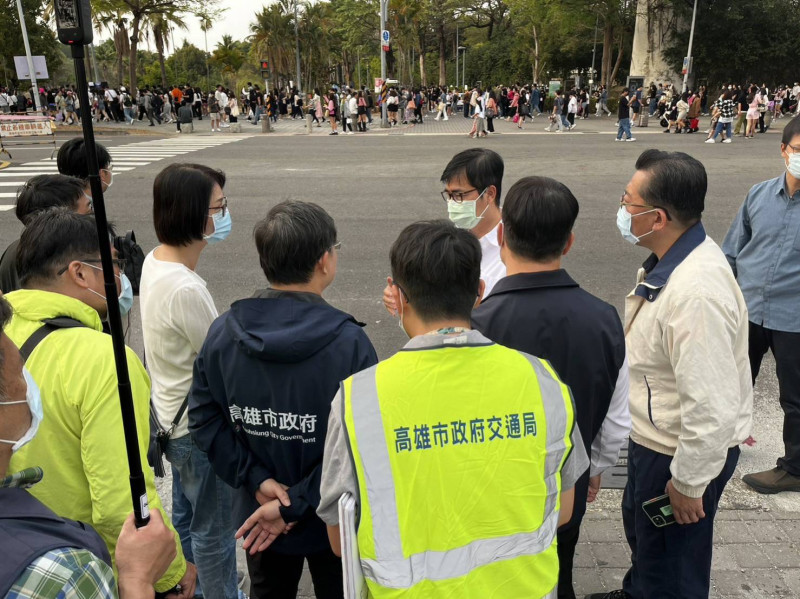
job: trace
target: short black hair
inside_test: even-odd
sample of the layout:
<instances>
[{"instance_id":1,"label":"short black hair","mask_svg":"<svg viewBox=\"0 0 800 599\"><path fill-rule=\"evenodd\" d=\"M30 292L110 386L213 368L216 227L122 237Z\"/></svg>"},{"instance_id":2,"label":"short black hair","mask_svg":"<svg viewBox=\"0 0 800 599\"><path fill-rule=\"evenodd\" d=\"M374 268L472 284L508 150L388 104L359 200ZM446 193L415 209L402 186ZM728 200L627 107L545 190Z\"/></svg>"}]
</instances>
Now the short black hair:
<instances>
[{"instance_id":1,"label":"short black hair","mask_svg":"<svg viewBox=\"0 0 800 599\"><path fill-rule=\"evenodd\" d=\"M486 148L471 148L458 153L450 161L445 168L439 180L445 184L462 175L480 192L492 185L497 189L495 201L499 207L504 169L504 163L502 158L498 153Z\"/></svg>"},{"instance_id":2,"label":"short black hair","mask_svg":"<svg viewBox=\"0 0 800 599\"><path fill-rule=\"evenodd\" d=\"M509 249L515 254L523 258L538 262L545 262L559 257L564 251L579 212L578 201L565 185L551 178L534 176L522 178L515 183L508 192L502 208L502 216L504 236Z\"/></svg>"},{"instance_id":3,"label":"short black hair","mask_svg":"<svg viewBox=\"0 0 800 599\"><path fill-rule=\"evenodd\" d=\"M58 151L57 158L57 166L59 173L85 180L89 178L88 165L85 155L84 140L82 137L74 137L65 142ZM101 144L95 141L98 164L100 169L106 169L112 162L110 152Z\"/></svg>"},{"instance_id":4,"label":"short black hair","mask_svg":"<svg viewBox=\"0 0 800 599\"><path fill-rule=\"evenodd\" d=\"M337 243L337 232L333 218L321 207L314 203L295 200L288 200L278 204L269 210L267 216L255 225L254 236L261 266L268 281L272 284L299 284L308 283L312 278L315 266L322 256Z\"/></svg>"},{"instance_id":5,"label":"short black hair","mask_svg":"<svg viewBox=\"0 0 800 599\"><path fill-rule=\"evenodd\" d=\"M22 286L27 289L29 284L38 281L49 281L55 278L59 270L75 260L98 256L100 249L94 215L82 215L65 208L54 208L35 215L22 233L17 251L16 264Z\"/></svg>"},{"instance_id":6,"label":"short black hair","mask_svg":"<svg viewBox=\"0 0 800 599\"><path fill-rule=\"evenodd\" d=\"M468 320L476 301L479 288L481 255L480 243L471 232L455 227L450 221L436 220L413 223L404 229L392 246L390 256L392 276L421 319L428 321L449 318L461 318Z\"/></svg>"},{"instance_id":7,"label":"short black hair","mask_svg":"<svg viewBox=\"0 0 800 599\"><path fill-rule=\"evenodd\" d=\"M692 224L701 219L707 188L707 172L700 161L683 152L668 152L655 149L650 149L643 152L637 160L635 167L637 171L646 171L650 175L648 183L641 188L641 196L647 204L665 209L671 217L684 224Z\"/></svg>"},{"instance_id":8,"label":"short black hair","mask_svg":"<svg viewBox=\"0 0 800 599\"><path fill-rule=\"evenodd\" d=\"M185 246L203 238L209 212L212 192L215 184L223 189L227 178L223 172L201 164L185 163L176 163L166 167L156 176L153 187L153 217L156 234L160 243L175 246Z\"/></svg>"},{"instance_id":9,"label":"short black hair","mask_svg":"<svg viewBox=\"0 0 800 599\"><path fill-rule=\"evenodd\" d=\"M800 117L795 116L786 124L783 130L782 137L782 144L787 145L791 142L794 137L800 135Z\"/></svg>"},{"instance_id":10,"label":"short black hair","mask_svg":"<svg viewBox=\"0 0 800 599\"><path fill-rule=\"evenodd\" d=\"M77 178L59 174L35 176L26 182L17 192L15 215L25 225L36 213L55 207L66 207L74 210L79 200L85 192L85 182Z\"/></svg>"}]
</instances>

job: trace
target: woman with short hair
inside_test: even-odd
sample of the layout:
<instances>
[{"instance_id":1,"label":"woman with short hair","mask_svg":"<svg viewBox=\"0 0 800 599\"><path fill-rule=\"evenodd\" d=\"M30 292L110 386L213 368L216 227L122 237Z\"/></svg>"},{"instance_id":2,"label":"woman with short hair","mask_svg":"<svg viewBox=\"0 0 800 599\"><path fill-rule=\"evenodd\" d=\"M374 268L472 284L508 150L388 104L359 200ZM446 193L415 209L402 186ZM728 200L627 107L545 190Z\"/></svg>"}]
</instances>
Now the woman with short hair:
<instances>
[{"instance_id":1,"label":"woman with short hair","mask_svg":"<svg viewBox=\"0 0 800 599\"><path fill-rule=\"evenodd\" d=\"M160 428L168 432L165 455L172 468L173 524L178 532L187 561L195 563L204 597L236 599L238 594L231 489L215 475L206 454L195 445L188 428L188 396L192 381L194 361L204 342L209 328L218 314L205 282L195 271L201 254L209 244L225 240L231 229L231 220L224 191L225 174L200 164L173 164L162 170L156 178L153 189L153 215L155 230L160 243L145 259L141 277L140 296L142 325L146 357L152 383L152 410Z\"/></svg>"}]
</instances>

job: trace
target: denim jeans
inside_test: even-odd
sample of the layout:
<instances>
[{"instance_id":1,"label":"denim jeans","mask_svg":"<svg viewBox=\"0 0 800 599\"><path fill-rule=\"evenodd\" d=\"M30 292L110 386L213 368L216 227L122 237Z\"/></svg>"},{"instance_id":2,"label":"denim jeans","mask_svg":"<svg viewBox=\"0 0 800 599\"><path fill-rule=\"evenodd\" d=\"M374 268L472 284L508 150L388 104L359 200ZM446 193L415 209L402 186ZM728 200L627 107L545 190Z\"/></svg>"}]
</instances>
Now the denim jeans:
<instances>
[{"instance_id":1,"label":"denim jeans","mask_svg":"<svg viewBox=\"0 0 800 599\"><path fill-rule=\"evenodd\" d=\"M716 140L716 138L724 129L727 139L731 139L732 135L732 123L730 122L726 123L718 122L714 133L712 139Z\"/></svg>"},{"instance_id":2,"label":"denim jeans","mask_svg":"<svg viewBox=\"0 0 800 599\"><path fill-rule=\"evenodd\" d=\"M626 136L627 139L631 139L632 137L630 126L630 118L620 118L619 121L617 139L621 139Z\"/></svg>"},{"instance_id":3,"label":"denim jeans","mask_svg":"<svg viewBox=\"0 0 800 599\"><path fill-rule=\"evenodd\" d=\"M234 531L232 520L232 490L216 476L205 454L192 441L190 435L169 440L165 455L172 466L173 480L173 523L179 535L186 559L197 566L199 584L206 599L236 599L238 595Z\"/></svg>"}]
</instances>

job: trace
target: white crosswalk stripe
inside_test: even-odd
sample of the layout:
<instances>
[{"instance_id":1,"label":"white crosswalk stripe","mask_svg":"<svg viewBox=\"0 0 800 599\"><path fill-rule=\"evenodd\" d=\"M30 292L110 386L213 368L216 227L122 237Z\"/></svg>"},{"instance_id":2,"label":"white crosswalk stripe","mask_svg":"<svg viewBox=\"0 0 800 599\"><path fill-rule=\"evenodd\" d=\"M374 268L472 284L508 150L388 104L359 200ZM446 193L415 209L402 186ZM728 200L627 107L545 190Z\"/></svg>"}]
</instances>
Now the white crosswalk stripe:
<instances>
[{"instance_id":1,"label":"white crosswalk stripe","mask_svg":"<svg viewBox=\"0 0 800 599\"><path fill-rule=\"evenodd\" d=\"M198 151L217 147L247 138L247 136L229 136L204 139L160 139L134 142L107 148L112 158L115 176L158 161L181 156ZM13 210L17 189L34 176L45 174L57 174L56 157L11 166L0 170L0 212Z\"/></svg>"}]
</instances>

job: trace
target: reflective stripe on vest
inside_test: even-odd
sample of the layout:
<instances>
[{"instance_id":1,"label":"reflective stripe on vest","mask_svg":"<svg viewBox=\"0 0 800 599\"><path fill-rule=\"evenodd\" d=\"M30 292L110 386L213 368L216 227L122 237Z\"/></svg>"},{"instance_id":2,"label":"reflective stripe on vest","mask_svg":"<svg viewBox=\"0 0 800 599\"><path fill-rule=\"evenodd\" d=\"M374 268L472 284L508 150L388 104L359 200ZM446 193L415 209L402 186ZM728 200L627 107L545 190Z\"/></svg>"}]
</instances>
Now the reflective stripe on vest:
<instances>
[{"instance_id":1,"label":"reflective stripe on vest","mask_svg":"<svg viewBox=\"0 0 800 599\"><path fill-rule=\"evenodd\" d=\"M524 356L533 370L543 405L546 450L544 464L546 494L541 524L537 529L475 539L463 545L443 551L426 550L405 556L390 451L393 445L386 437L378 386L380 368L387 366L394 358L348 379L343 385L344 401L344 420L354 457L359 485L362 521L369 517L368 525L359 529L362 568L373 595L378 596L374 585L388 589L408 589L424 581L442 582L463 577L484 566L518 558L531 558L549 552L555 555L554 541L558 524L560 501L560 470L571 449L570 436L574 422L572 399L567 387L562 384L545 361L514 351L515 356ZM542 581L541 597L555 596L554 586L558 575L553 571L551 581ZM500 346L492 345L489 351L513 352ZM530 376L526 365L522 363L526 376ZM468 347L449 351L469 351ZM371 527L371 538L366 539L361 535L368 535ZM487 397L487 404L491 404L493 398ZM438 347L429 351L444 351Z\"/></svg>"}]
</instances>

